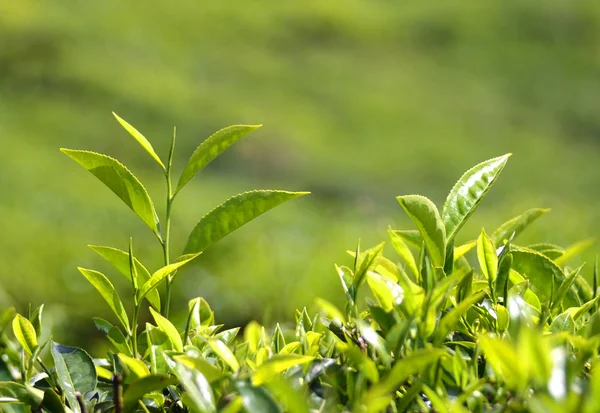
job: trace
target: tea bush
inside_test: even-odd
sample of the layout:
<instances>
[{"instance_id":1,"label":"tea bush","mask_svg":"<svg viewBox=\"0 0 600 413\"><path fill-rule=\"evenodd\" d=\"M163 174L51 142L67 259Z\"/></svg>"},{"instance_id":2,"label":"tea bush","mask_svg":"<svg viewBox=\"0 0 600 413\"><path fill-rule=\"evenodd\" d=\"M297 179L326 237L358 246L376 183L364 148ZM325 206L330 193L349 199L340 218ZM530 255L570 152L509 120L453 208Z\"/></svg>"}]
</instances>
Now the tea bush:
<instances>
[{"instance_id":1,"label":"tea bush","mask_svg":"<svg viewBox=\"0 0 600 413\"><path fill-rule=\"evenodd\" d=\"M440 211L428 198L416 194L396 198L417 229L388 231L395 256L384 255L384 242L371 248L349 251L353 265L334 267L347 303L343 309L316 297L319 312L311 315L306 308L297 311L293 329L277 324L273 328L253 322L241 330L217 324L211 306L201 297L190 300L187 321L182 329L169 321L170 293L179 269L198 257L209 246L270 209L307 193L268 190L245 192L226 201L201 218L191 232L182 255L173 260L170 248L170 222L177 193L214 158L258 126L234 126L220 130L203 142L192 155L175 187L172 183L171 168L175 143L175 132L167 162L163 162L146 138L128 123L114 115L163 171L167 190L165 220L160 220L145 187L126 167L111 157L87 151L65 149L61 150L101 181L138 215L158 240L165 265L152 273L135 257L132 239L127 252L106 246L90 246L130 282L134 308L127 310L109 278L95 270L78 268L114 312L114 321L97 318L93 320L112 348L103 358L92 358L85 350L58 343L42 330L43 305L22 315L10 308L0 315L0 406L7 412L210 412L425 412L595 412L600 400L598 269L595 263L591 287L583 276L583 266L573 268L568 264L590 243L579 243L566 249L549 243L518 245L518 235L548 211L533 208L465 244L455 245L455 236L497 180L509 158L509 154L483 162L466 172L452 189ZM147 305L154 322L139 326L139 311Z\"/></svg>"}]
</instances>

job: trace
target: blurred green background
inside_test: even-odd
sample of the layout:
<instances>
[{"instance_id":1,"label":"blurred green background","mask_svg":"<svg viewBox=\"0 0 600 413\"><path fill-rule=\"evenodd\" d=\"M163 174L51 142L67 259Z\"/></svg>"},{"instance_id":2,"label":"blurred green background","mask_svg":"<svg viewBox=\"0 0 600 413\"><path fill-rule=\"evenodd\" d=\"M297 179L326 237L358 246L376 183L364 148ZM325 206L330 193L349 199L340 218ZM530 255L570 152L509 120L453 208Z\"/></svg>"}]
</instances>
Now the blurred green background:
<instances>
[{"instance_id":1,"label":"blurred green background","mask_svg":"<svg viewBox=\"0 0 600 413\"><path fill-rule=\"evenodd\" d=\"M509 152L515 153L500 180L458 240L474 239L482 225L491 231L503 221L531 207L550 207L554 210L520 241L536 240L564 244L595 236L600 213L598 158L600 154L600 2L507 0L501 2L441 1L420 2L339 0L234 2L162 1L41 2L36 0L0 1L0 306L16 305L19 310L44 302L57 339L75 344L95 339L91 315L111 317L100 297L77 271L76 266L99 269L109 275L125 295L129 286L85 245L110 245L125 249L130 235L142 261L153 270L161 265L161 248L145 225L96 179L58 151L61 146L107 153L126 163L148 188L162 215L164 190L160 169L110 115L113 110L139 129L165 159L173 126L179 130L174 170L178 175L195 146L217 129L236 123L265 124L195 178L176 200L173 230L174 252L180 251L193 225L205 213L230 196L248 189L263 188L313 191L311 195L282 206L221 241L177 277L174 307L181 315L191 297L203 296L212 304L218 322L236 326L251 320L291 319L295 308L312 302L316 294L340 303L342 296L332 264L349 262L345 249L354 249L359 238L366 247L385 239L387 226L410 227L394 196L420 192L441 205L448 190L464 171L480 161Z\"/></svg>"}]
</instances>

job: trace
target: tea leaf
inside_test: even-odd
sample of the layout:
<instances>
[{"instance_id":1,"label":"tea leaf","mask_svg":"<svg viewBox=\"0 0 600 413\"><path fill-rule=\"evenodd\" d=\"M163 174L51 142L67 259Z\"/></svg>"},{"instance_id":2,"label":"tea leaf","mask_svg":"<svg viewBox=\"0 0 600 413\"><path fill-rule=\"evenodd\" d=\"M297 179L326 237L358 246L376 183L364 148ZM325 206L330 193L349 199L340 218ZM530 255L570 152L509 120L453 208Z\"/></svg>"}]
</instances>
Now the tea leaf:
<instances>
[{"instance_id":1,"label":"tea leaf","mask_svg":"<svg viewBox=\"0 0 600 413\"><path fill-rule=\"evenodd\" d=\"M148 394L148 393L160 391L169 386L177 384L178 380L172 377L164 375L149 375L135 381L128 386L123 398L124 412L126 413L134 411L138 405L138 400L142 399L144 395Z\"/></svg>"},{"instance_id":2,"label":"tea leaf","mask_svg":"<svg viewBox=\"0 0 600 413\"><path fill-rule=\"evenodd\" d=\"M478 341L478 344L484 353L486 360L497 374L512 387L515 388L523 384L526 379L526 375L520 367L521 365L519 358L515 350L506 342L486 336L481 336Z\"/></svg>"},{"instance_id":3,"label":"tea leaf","mask_svg":"<svg viewBox=\"0 0 600 413\"><path fill-rule=\"evenodd\" d=\"M84 394L95 390L97 382L97 374L92 359L86 352L81 349L74 347L65 346L52 341L51 353L54 360L57 378L60 385L69 403L71 409L76 413L81 413L81 412L76 396L77 392Z\"/></svg>"},{"instance_id":4,"label":"tea leaf","mask_svg":"<svg viewBox=\"0 0 600 413\"><path fill-rule=\"evenodd\" d=\"M6 382L0 382L0 403L7 403L24 404L30 406L32 410L37 410L40 406L44 397L44 392L41 390L15 382L8 381Z\"/></svg>"},{"instance_id":5,"label":"tea leaf","mask_svg":"<svg viewBox=\"0 0 600 413\"><path fill-rule=\"evenodd\" d=\"M159 313L154 310L155 309L150 308L150 311L157 325L167 336L169 340L173 345L175 350L182 352L183 350L183 342L179 333L172 323L166 318Z\"/></svg>"},{"instance_id":6,"label":"tea leaf","mask_svg":"<svg viewBox=\"0 0 600 413\"><path fill-rule=\"evenodd\" d=\"M315 357L299 355L290 354L286 355L276 355L261 364L252 377L252 383L254 386L258 386L267 382L279 374L294 366L307 363L315 359L313 358Z\"/></svg>"},{"instance_id":7,"label":"tea leaf","mask_svg":"<svg viewBox=\"0 0 600 413\"><path fill-rule=\"evenodd\" d=\"M174 361L173 371L178 378L186 392L188 397L183 399L196 412L201 413L209 413L216 412L215 398L210 384L201 372L190 367L178 361Z\"/></svg>"},{"instance_id":8,"label":"tea leaf","mask_svg":"<svg viewBox=\"0 0 600 413\"><path fill-rule=\"evenodd\" d=\"M497 278L498 261L498 257L496 254L496 249L492 240L487 235L483 229L477 242L477 254L481 269L486 278L493 281Z\"/></svg>"},{"instance_id":9,"label":"tea leaf","mask_svg":"<svg viewBox=\"0 0 600 413\"><path fill-rule=\"evenodd\" d=\"M84 276L96 289L101 295L118 318L126 330L130 330L129 320L123 305L113 285L104 275L99 272L78 267L78 269Z\"/></svg>"},{"instance_id":10,"label":"tea leaf","mask_svg":"<svg viewBox=\"0 0 600 413\"><path fill-rule=\"evenodd\" d=\"M515 233L515 239L519 234L536 220L550 211L550 209L535 208L526 211L522 214L507 221L494 231L491 237L495 242L496 247L499 247Z\"/></svg>"},{"instance_id":11,"label":"tea leaf","mask_svg":"<svg viewBox=\"0 0 600 413\"><path fill-rule=\"evenodd\" d=\"M156 235L160 237L158 230L158 218L152 202L145 188L140 182L125 166L115 159L105 155L88 151L78 150L62 149L60 150L94 175L110 189L137 214Z\"/></svg>"},{"instance_id":12,"label":"tea leaf","mask_svg":"<svg viewBox=\"0 0 600 413\"><path fill-rule=\"evenodd\" d=\"M397 199L411 219L419 231L427 247L432 262L435 267L443 267L445 262L446 242L446 232L438 211L434 204L428 199L418 195L405 196L397 197Z\"/></svg>"},{"instance_id":13,"label":"tea leaf","mask_svg":"<svg viewBox=\"0 0 600 413\"><path fill-rule=\"evenodd\" d=\"M88 247L111 263L115 268L131 282L131 272L129 266L129 253L112 247L88 245ZM143 285L151 276L149 272L143 264L136 258L134 258L135 265L138 276L138 285ZM161 309L159 292L154 290L148 293L146 297L145 297L152 306L158 311Z\"/></svg>"},{"instance_id":14,"label":"tea leaf","mask_svg":"<svg viewBox=\"0 0 600 413\"><path fill-rule=\"evenodd\" d=\"M459 230L474 211L498 178L511 154L508 154L503 156L491 159L477 165L466 172L457 182L450 192L444 204L441 215L445 225L447 241L448 243L453 240Z\"/></svg>"},{"instance_id":15,"label":"tea leaf","mask_svg":"<svg viewBox=\"0 0 600 413\"><path fill-rule=\"evenodd\" d=\"M442 357L448 353L441 349L421 349L412 353L405 358L396 362L387 376L372 388L368 393L368 399L380 397L393 392L411 376L416 375L423 371L427 366L437 361Z\"/></svg>"},{"instance_id":16,"label":"tea leaf","mask_svg":"<svg viewBox=\"0 0 600 413\"><path fill-rule=\"evenodd\" d=\"M268 393L264 387L254 387L244 381L236 382L238 391L242 397L244 407L246 412L277 413L282 413L282 409L278 405L271 395Z\"/></svg>"},{"instance_id":17,"label":"tea leaf","mask_svg":"<svg viewBox=\"0 0 600 413\"><path fill-rule=\"evenodd\" d=\"M222 341L218 340L209 340L208 343L211 349L224 361L229 365L234 372L237 372L240 368L239 364L235 356L229 348Z\"/></svg>"},{"instance_id":18,"label":"tea leaf","mask_svg":"<svg viewBox=\"0 0 600 413\"><path fill-rule=\"evenodd\" d=\"M184 186L190 180L200 171L219 155L236 142L250 132L262 126L263 125L234 125L220 130L213 134L199 145L192 155L184 169L178 183L175 193L176 195Z\"/></svg>"},{"instance_id":19,"label":"tea leaf","mask_svg":"<svg viewBox=\"0 0 600 413\"><path fill-rule=\"evenodd\" d=\"M456 326L460 319L468 310L485 296L485 293L481 291L473 295L467 297L459 303L451 310L441 318L436 334L437 340L443 340L449 332L456 328Z\"/></svg>"},{"instance_id":20,"label":"tea leaf","mask_svg":"<svg viewBox=\"0 0 600 413\"><path fill-rule=\"evenodd\" d=\"M131 375L130 380L137 380L150 375L150 371L144 362L136 358L130 357L125 354L120 353L118 356L121 362L128 368Z\"/></svg>"},{"instance_id":21,"label":"tea leaf","mask_svg":"<svg viewBox=\"0 0 600 413\"><path fill-rule=\"evenodd\" d=\"M477 244L477 240L473 241L471 241L467 243L457 247L454 250L454 259L455 263L458 260L474 248Z\"/></svg>"},{"instance_id":22,"label":"tea leaf","mask_svg":"<svg viewBox=\"0 0 600 413\"><path fill-rule=\"evenodd\" d=\"M203 358L193 357L185 355L178 356L173 356L174 360L186 365L202 373L207 380L211 383L221 378L223 374L220 369L213 365Z\"/></svg>"},{"instance_id":23,"label":"tea leaf","mask_svg":"<svg viewBox=\"0 0 600 413\"><path fill-rule=\"evenodd\" d=\"M419 277L419 273L418 268L416 262L412 253L404 241L402 237L395 232L388 228L388 233L390 237L392 244L394 248L400 256L407 267L413 279L417 279Z\"/></svg>"},{"instance_id":24,"label":"tea leaf","mask_svg":"<svg viewBox=\"0 0 600 413\"><path fill-rule=\"evenodd\" d=\"M551 260L545 256L537 252L521 248L515 248L511 253L513 258L512 269L518 273L528 278L531 282L535 292L545 300L550 300L552 292L552 283L556 286L560 286L565 278L563 271ZM567 306L579 306L579 300L575 292L571 289L569 289L565 298Z\"/></svg>"},{"instance_id":25,"label":"tea leaf","mask_svg":"<svg viewBox=\"0 0 600 413\"><path fill-rule=\"evenodd\" d=\"M159 286L161 282L165 280L171 274L184 265L196 258L200 253L190 254L179 257L177 262L163 267L155 272L142 286L138 293L138 300L140 300L148 294Z\"/></svg>"},{"instance_id":26,"label":"tea leaf","mask_svg":"<svg viewBox=\"0 0 600 413\"><path fill-rule=\"evenodd\" d=\"M150 143L140 132L127 122L121 118L114 112L112 112L113 115L125 130L133 137L161 167L166 172L166 168L165 166L156 153Z\"/></svg>"},{"instance_id":27,"label":"tea leaf","mask_svg":"<svg viewBox=\"0 0 600 413\"><path fill-rule=\"evenodd\" d=\"M554 260L557 265L561 266L563 265L573 258L577 256L587 249L595 243L595 239L590 239L578 242L570 246L566 249L562 255Z\"/></svg>"},{"instance_id":28,"label":"tea leaf","mask_svg":"<svg viewBox=\"0 0 600 413\"><path fill-rule=\"evenodd\" d=\"M19 343L28 354L31 355L33 354L38 345L37 337L36 332L33 326L29 320L19 314L17 314L12 323L13 332Z\"/></svg>"},{"instance_id":29,"label":"tea leaf","mask_svg":"<svg viewBox=\"0 0 600 413\"><path fill-rule=\"evenodd\" d=\"M211 245L227 235L271 209L285 202L304 195L308 194L308 192L292 192L268 190L246 192L235 196L229 199L202 217L190 234L184 252L185 254L192 253L199 253L203 251Z\"/></svg>"}]
</instances>

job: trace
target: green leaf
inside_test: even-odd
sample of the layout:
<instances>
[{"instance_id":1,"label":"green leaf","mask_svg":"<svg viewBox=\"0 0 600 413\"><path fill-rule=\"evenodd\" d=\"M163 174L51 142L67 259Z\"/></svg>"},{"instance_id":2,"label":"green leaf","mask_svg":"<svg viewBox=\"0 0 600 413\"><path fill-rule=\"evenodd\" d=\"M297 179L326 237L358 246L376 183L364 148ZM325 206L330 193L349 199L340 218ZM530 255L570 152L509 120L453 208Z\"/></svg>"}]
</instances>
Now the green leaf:
<instances>
[{"instance_id":1,"label":"green leaf","mask_svg":"<svg viewBox=\"0 0 600 413\"><path fill-rule=\"evenodd\" d=\"M388 227L388 233L394 248L400 256L407 267L413 279L418 279L419 275L419 271L416 262L412 253L402 237Z\"/></svg>"},{"instance_id":2,"label":"green leaf","mask_svg":"<svg viewBox=\"0 0 600 413\"><path fill-rule=\"evenodd\" d=\"M455 248L454 251L454 259L455 263L458 260L470 251L477 245L477 241L475 240L476 241L471 241L464 244Z\"/></svg>"},{"instance_id":3,"label":"green leaf","mask_svg":"<svg viewBox=\"0 0 600 413\"><path fill-rule=\"evenodd\" d=\"M550 209L535 208L526 211L522 214L507 221L494 231L491 237L495 242L496 247L499 247L515 233L515 239L519 234L536 220L550 211Z\"/></svg>"},{"instance_id":4,"label":"green leaf","mask_svg":"<svg viewBox=\"0 0 600 413\"><path fill-rule=\"evenodd\" d=\"M138 401L142 399L144 395L153 392L159 392L168 386L177 384L178 380L174 378L164 375L149 375L135 381L130 385L128 386L123 398L124 412L131 412L135 410L138 405Z\"/></svg>"},{"instance_id":5,"label":"green leaf","mask_svg":"<svg viewBox=\"0 0 600 413\"><path fill-rule=\"evenodd\" d=\"M575 334L576 325L574 319L569 311L565 311L555 318L552 322L550 326L550 331L553 333L560 333L567 332L571 334Z\"/></svg>"},{"instance_id":6,"label":"green leaf","mask_svg":"<svg viewBox=\"0 0 600 413\"><path fill-rule=\"evenodd\" d=\"M211 245L237 229L247 223L271 209L285 202L307 194L309 192L292 192L268 190L246 192L235 196L229 199L202 217L190 234L185 248L184 253L198 253L203 251Z\"/></svg>"},{"instance_id":7,"label":"green leaf","mask_svg":"<svg viewBox=\"0 0 600 413\"><path fill-rule=\"evenodd\" d=\"M392 230L392 233L402 238L406 242L418 249L422 248L423 238L418 230Z\"/></svg>"},{"instance_id":8,"label":"green leaf","mask_svg":"<svg viewBox=\"0 0 600 413\"><path fill-rule=\"evenodd\" d=\"M132 355L132 351L126 338L119 327L113 326L108 330L107 337L109 340L115 347L117 351L131 355Z\"/></svg>"},{"instance_id":9,"label":"green leaf","mask_svg":"<svg viewBox=\"0 0 600 413\"><path fill-rule=\"evenodd\" d=\"M131 272L129 266L129 253L112 247L88 245L88 247L111 263L117 270L131 282ZM151 276L149 272L143 264L136 258L134 258L135 265L138 276L138 285L143 285ZM151 291L145 298L159 312L161 308L159 291Z\"/></svg>"},{"instance_id":10,"label":"green leaf","mask_svg":"<svg viewBox=\"0 0 600 413\"><path fill-rule=\"evenodd\" d=\"M552 285L560 286L565 278L563 271L551 260L540 253L522 248L516 248L510 252L513 258L512 267L513 270L529 279L533 290L537 294L545 301L549 301L552 297ZM579 299L574 291L570 289L565 297L566 303L566 307L575 306L579 306Z\"/></svg>"},{"instance_id":11,"label":"green leaf","mask_svg":"<svg viewBox=\"0 0 600 413\"><path fill-rule=\"evenodd\" d=\"M174 366L171 367L176 376L177 376L188 396L187 400L184 397L184 401L189 401L191 403L186 403L191 407L193 411L200 413L209 413L216 412L215 398L210 384L201 372L181 362L174 361Z\"/></svg>"},{"instance_id":12,"label":"green leaf","mask_svg":"<svg viewBox=\"0 0 600 413\"><path fill-rule=\"evenodd\" d=\"M95 390L97 382L97 374L92 359L86 352L81 349L74 347L65 346L52 341L51 353L54 360L56 373L58 381L67 399L72 410L76 413L81 413L81 412L76 396L77 392L84 394Z\"/></svg>"},{"instance_id":13,"label":"green leaf","mask_svg":"<svg viewBox=\"0 0 600 413\"><path fill-rule=\"evenodd\" d=\"M211 327L214 323L214 313L211 309L209 304L203 297L198 297L193 299L188 302L188 307L191 313L191 328L198 330L204 327Z\"/></svg>"},{"instance_id":14,"label":"green leaf","mask_svg":"<svg viewBox=\"0 0 600 413\"><path fill-rule=\"evenodd\" d=\"M127 122L121 118L114 112L111 112L117 120L126 131L130 133L136 140L148 153L161 167L166 172L166 167L157 155L149 141L137 130L131 125Z\"/></svg>"},{"instance_id":15,"label":"green leaf","mask_svg":"<svg viewBox=\"0 0 600 413\"><path fill-rule=\"evenodd\" d=\"M267 391L264 387L253 387L248 383L243 381L239 381L236 386L239 393L242 397L243 404L245 411L255 413L255 412L266 413L282 413L282 409L278 405L271 395Z\"/></svg>"},{"instance_id":16,"label":"green leaf","mask_svg":"<svg viewBox=\"0 0 600 413\"><path fill-rule=\"evenodd\" d=\"M0 404L5 403L11 403L24 404L30 406L33 410L37 410L41 404L44 397L44 391L18 383L9 381L10 382L0 382ZM4 409L0 407L0 411Z\"/></svg>"},{"instance_id":17,"label":"green leaf","mask_svg":"<svg viewBox=\"0 0 600 413\"><path fill-rule=\"evenodd\" d=\"M42 333L42 317L44 308L44 304L43 304L38 307L30 314L28 318L31 322L35 330L38 339L41 337Z\"/></svg>"},{"instance_id":18,"label":"green leaf","mask_svg":"<svg viewBox=\"0 0 600 413\"><path fill-rule=\"evenodd\" d=\"M138 300L143 299L148 294L158 287L162 281L163 281L170 275L178 269L192 260L197 257L200 253L190 254L179 257L177 262L163 267L158 270L145 282L141 288L138 293Z\"/></svg>"},{"instance_id":19,"label":"green leaf","mask_svg":"<svg viewBox=\"0 0 600 413\"><path fill-rule=\"evenodd\" d=\"M395 304L400 304L404 296L404 292L398 284L386 279L379 274L372 271L367 272L367 282L370 288L382 309L386 312L389 312L393 310Z\"/></svg>"},{"instance_id":20,"label":"green leaf","mask_svg":"<svg viewBox=\"0 0 600 413\"><path fill-rule=\"evenodd\" d=\"M441 318L436 334L437 340L443 340L449 332L456 329L461 317L473 306L485 296L485 293L481 291L473 295L467 297Z\"/></svg>"},{"instance_id":21,"label":"green leaf","mask_svg":"<svg viewBox=\"0 0 600 413\"><path fill-rule=\"evenodd\" d=\"M255 387L261 385L269 381L279 374L294 366L307 363L315 359L314 357L301 355L287 354L289 355L276 355L262 363L254 373L252 377L252 383Z\"/></svg>"},{"instance_id":22,"label":"green leaf","mask_svg":"<svg viewBox=\"0 0 600 413\"><path fill-rule=\"evenodd\" d=\"M12 322L13 332L19 343L28 354L32 355L38 345L37 337L35 329L32 324L28 319L24 317L19 314L18 313Z\"/></svg>"},{"instance_id":23,"label":"green leaf","mask_svg":"<svg viewBox=\"0 0 600 413\"><path fill-rule=\"evenodd\" d=\"M496 249L492 239L488 237L483 229L477 242L477 256L482 272L489 281L492 286L497 277L498 261L498 257L496 254Z\"/></svg>"},{"instance_id":24,"label":"green leaf","mask_svg":"<svg viewBox=\"0 0 600 413\"><path fill-rule=\"evenodd\" d=\"M310 410L307 399L301 389L296 388L286 380L281 377L276 377L275 379L270 381L266 386L273 395L283 406L285 410L290 413L310 413Z\"/></svg>"},{"instance_id":25,"label":"green leaf","mask_svg":"<svg viewBox=\"0 0 600 413\"><path fill-rule=\"evenodd\" d=\"M177 194L185 185L189 181L200 171L219 155L236 142L247 134L263 125L234 125L220 130L213 134L199 145L192 155L183 171L176 189L175 194Z\"/></svg>"},{"instance_id":26,"label":"green leaf","mask_svg":"<svg viewBox=\"0 0 600 413\"><path fill-rule=\"evenodd\" d=\"M78 269L84 276L96 289L101 295L115 314L122 324L126 331L130 331L129 320L121 300L113 285L103 274L99 272L78 267Z\"/></svg>"},{"instance_id":27,"label":"green leaf","mask_svg":"<svg viewBox=\"0 0 600 413\"><path fill-rule=\"evenodd\" d=\"M143 361L136 358L130 357L126 354L120 353L118 356L121 362L126 366L129 371L131 377L128 378L129 381L137 380L150 375L150 371L146 365Z\"/></svg>"},{"instance_id":28,"label":"green leaf","mask_svg":"<svg viewBox=\"0 0 600 413\"><path fill-rule=\"evenodd\" d=\"M572 245L567 248L562 255L554 260L557 265L561 266L563 265L573 258L577 256L587 249L595 243L595 239L590 239L578 242Z\"/></svg>"},{"instance_id":29,"label":"green leaf","mask_svg":"<svg viewBox=\"0 0 600 413\"><path fill-rule=\"evenodd\" d=\"M45 389L41 406L47 411L51 413L67 413L62 401L56 392L53 389L49 388Z\"/></svg>"},{"instance_id":30,"label":"green leaf","mask_svg":"<svg viewBox=\"0 0 600 413\"><path fill-rule=\"evenodd\" d=\"M416 375L424 370L429 365L436 362L442 357L448 353L441 349L422 349L414 352L403 359L396 362L387 376L372 388L368 393L368 399L381 397L394 391L411 376Z\"/></svg>"},{"instance_id":31,"label":"green leaf","mask_svg":"<svg viewBox=\"0 0 600 413\"><path fill-rule=\"evenodd\" d=\"M208 343L210 347L216 355L220 357L225 363L227 363L234 372L237 372L240 368L238 361L233 353L226 344L219 340L209 340Z\"/></svg>"},{"instance_id":32,"label":"green leaf","mask_svg":"<svg viewBox=\"0 0 600 413\"><path fill-rule=\"evenodd\" d=\"M206 359L197 357L193 357L185 355L181 355L177 356L173 356L174 360L186 365L202 373L205 378L211 383L221 378L223 374L220 369L215 366L207 361Z\"/></svg>"},{"instance_id":33,"label":"green leaf","mask_svg":"<svg viewBox=\"0 0 600 413\"><path fill-rule=\"evenodd\" d=\"M174 349L180 352L184 351L183 350L183 342L179 333L173 324L166 318L159 313L154 310L155 309L150 308L150 311L158 327L166 334L173 345Z\"/></svg>"},{"instance_id":34,"label":"green leaf","mask_svg":"<svg viewBox=\"0 0 600 413\"><path fill-rule=\"evenodd\" d=\"M457 182L450 192L444 204L441 215L445 226L447 241L448 243L453 240L459 230L476 209L482 200L493 185L502 171L510 155L508 154L503 156L491 159L477 165L466 172Z\"/></svg>"},{"instance_id":35,"label":"green leaf","mask_svg":"<svg viewBox=\"0 0 600 413\"><path fill-rule=\"evenodd\" d=\"M446 242L446 231L437 209L433 202L425 197L417 195L403 196L397 198L397 199L411 219L419 231L425 243L434 267L443 267L445 262Z\"/></svg>"},{"instance_id":36,"label":"green leaf","mask_svg":"<svg viewBox=\"0 0 600 413\"><path fill-rule=\"evenodd\" d=\"M137 214L156 235L160 237L158 229L158 218L153 204L145 188L135 176L122 164L116 160L108 156L88 151L64 149L60 150L70 157L94 175L110 189Z\"/></svg>"},{"instance_id":37,"label":"green leaf","mask_svg":"<svg viewBox=\"0 0 600 413\"><path fill-rule=\"evenodd\" d=\"M368 272L375 268L378 264L378 260L382 255L384 244L383 242L374 247L359 253L358 259L356 261L356 267L353 282L352 284L354 293L353 300L356 300L356 294L359 288L363 283Z\"/></svg>"},{"instance_id":38,"label":"green leaf","mask_svg":"<svg viewBox=\"0 0 600 413\"><path fill-rule=\"evenodd\" d=\"M526 380L526 373L521 370L521 362L514 348L507 343L503 341L486 336L481 336L478 341L478 344L482 350L487 362L492 367L496 374L502 378L511 388L516 388L523 384Z\"/></svg>"}]
</instances>

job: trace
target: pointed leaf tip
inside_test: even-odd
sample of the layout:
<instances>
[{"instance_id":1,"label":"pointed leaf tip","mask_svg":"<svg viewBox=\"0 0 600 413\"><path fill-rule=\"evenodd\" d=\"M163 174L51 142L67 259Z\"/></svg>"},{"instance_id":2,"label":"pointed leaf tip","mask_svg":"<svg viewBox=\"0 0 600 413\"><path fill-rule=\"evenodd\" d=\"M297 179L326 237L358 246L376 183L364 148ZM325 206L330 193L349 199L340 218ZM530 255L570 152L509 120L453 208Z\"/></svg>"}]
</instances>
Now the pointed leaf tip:
<instances>
[{"instance_id":1,"label":"pointed leaf tip","mask_svg":"<svg viewBox=\"0 0 600 413\"><path fill-rule=\"evenodd\" d=\"M223 152L247 134L261 127L263 125L233 125L220 130L216 132L201 143L194 152L190 158L181 175L176 188L175 195L199 172Z\"/></svg>"},{"instance_id":2,"label":"pointed leaf tip","mask_svg":"<svg viewBox=\"0 0 600 413\"><path fill-rule=\"evenodd\" d=\"M475 166L462 175L450 192L443 206L441 215L446 229L447 242L449 243L453 240L457 233L474 211L498 178L511 154L511 153L485 161Z\"/></svg>"},{"instance_id":3,"label":"pointed leaf tip","mask_svg":"<svg viewBox=\"0 0 600 413\"><path fill-rule=\"evenodd\" d=\"M123 128L133 137L161 167L166 172L166 168L160 158L157 154L149 141L135 128L126 121L120 117L114 112L112 112L113 115Z\"/></svg>"}]
</instances>

